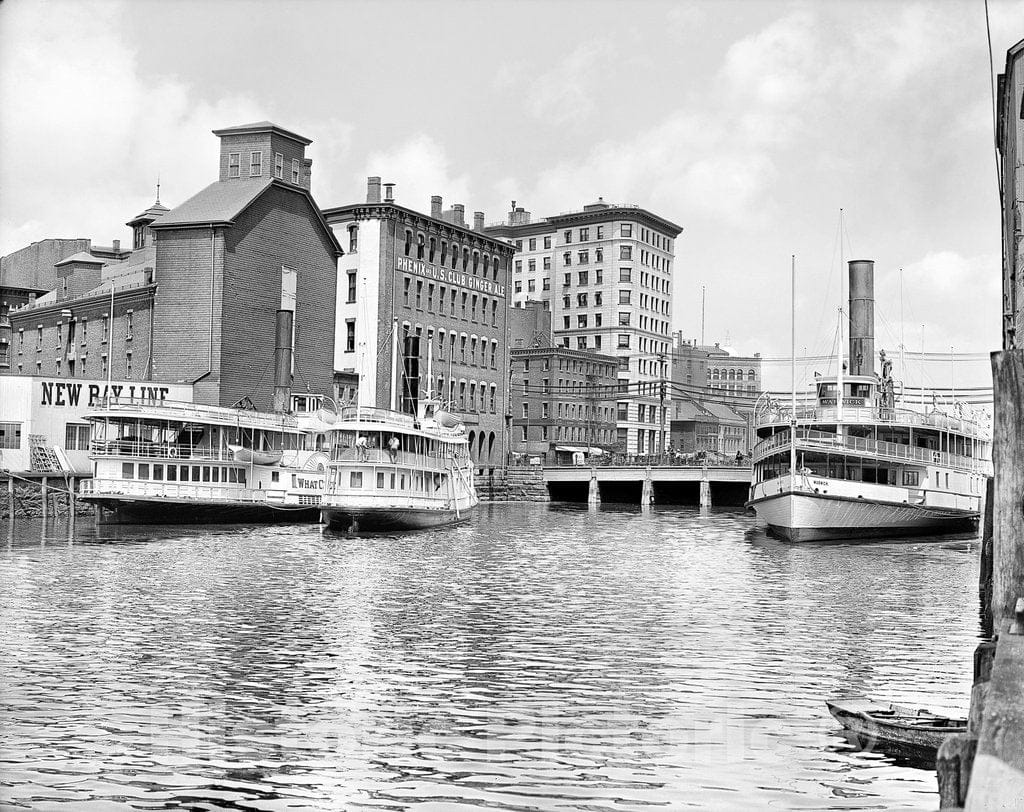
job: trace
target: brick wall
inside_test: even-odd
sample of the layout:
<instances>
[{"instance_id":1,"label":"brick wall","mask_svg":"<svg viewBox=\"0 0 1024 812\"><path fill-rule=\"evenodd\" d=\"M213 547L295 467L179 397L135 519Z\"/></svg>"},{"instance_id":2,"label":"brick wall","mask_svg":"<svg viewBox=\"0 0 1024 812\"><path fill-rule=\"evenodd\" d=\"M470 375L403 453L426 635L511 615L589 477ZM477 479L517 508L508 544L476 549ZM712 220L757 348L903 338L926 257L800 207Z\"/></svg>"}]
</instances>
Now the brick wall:
<instances>
[{"instance_id":1,"label":"brick wall","mask_svg":"<svg viewBox=\"0 0 1024 812\"><path fill-rule=\"evenodd\" d=\"M259 408L270 409L273 393L275 321L281 302L281 267L286 266L297 273L293 389L331 395L333 382L337 258L327 232L317 221L316 213L305 196L273 186L236 219L236 224L226 232L223 315L223 358L221 372L221 404L227 406L248 395Z\"/></svg>"},{"instance_id":2,"label":"brick wall","mask_svg":"<svg viewBox=\"0 0 1024 812\"><path fill-rule=\"evenodd\" d=\"M21 287L40 290L53 290L56 286L56 280L54 264L76 253L89 250L91 242L87 238L57 239L50 238L39 241L0 258L0 283L6 287Z\"/></svg>"}]
</instances>

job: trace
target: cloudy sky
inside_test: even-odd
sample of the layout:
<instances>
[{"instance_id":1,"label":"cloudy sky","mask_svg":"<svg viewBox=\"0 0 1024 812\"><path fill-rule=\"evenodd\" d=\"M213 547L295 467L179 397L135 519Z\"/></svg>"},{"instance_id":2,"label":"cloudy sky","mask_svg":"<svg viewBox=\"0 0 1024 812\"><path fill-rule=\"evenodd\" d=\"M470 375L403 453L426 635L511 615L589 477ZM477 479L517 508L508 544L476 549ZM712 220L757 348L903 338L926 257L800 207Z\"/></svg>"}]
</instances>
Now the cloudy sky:
<instances>
[{"instance_id":1,"label":"cloudy sky","mask_svg":"<svg viewBox=\"0 0 1024 812\"><path fill-rule=\"evenodd\" d=\"M639 204L683 226L676 250L674 329L700 337L702 288L706 288L706 339L774 357L789 355L790 254L798 255L798 352L812 354L832 350L840 256L875 259L879 345L896 348L902 328L908 348L937 352L977 353L980 360L920 366L928 385L975 384L988 367L981 354L999 346L1000 241L985 12L983 0L928 2L613 2L562 0L543 2L374 2L133 0L129 2L5 0L0 12L0 254L46 237L90 237L99 245L129 238L124 222L151 203L159 174L164 204L178 204L217 177L215 128L267 118L312 138L313 194L322 207L362 200L370 173L395 182L398 202L426 211L433 193L500 220L513 198L538 216L575 209L597 198ZM1007 48L1024 36L1024 0L989 0L995 71L1002 72ZM838 241L840 207L845 211L843 247Z\"/></svg>"}]
</instances>

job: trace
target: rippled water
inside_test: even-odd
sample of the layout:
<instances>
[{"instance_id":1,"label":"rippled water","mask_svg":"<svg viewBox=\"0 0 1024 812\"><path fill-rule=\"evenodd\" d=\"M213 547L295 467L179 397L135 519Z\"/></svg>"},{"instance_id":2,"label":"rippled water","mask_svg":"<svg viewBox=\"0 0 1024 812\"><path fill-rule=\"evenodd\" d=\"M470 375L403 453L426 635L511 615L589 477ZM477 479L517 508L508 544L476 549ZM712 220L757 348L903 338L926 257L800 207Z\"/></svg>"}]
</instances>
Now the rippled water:
<instances>
[{"instance_id":1,"label":"rippled water","mask_svg":"<svg viewBox=\"0 0 1024 812\"><path fill-rule=\"evenodd\" d=\"M98 527L80 520L71 540L66 526L24 522L0 534L0 807L43 809L71 802L74 809L386 809L640 810L686 808L935 809L935 773L898 764L884 754L852 752L822 702L842 690L966 713L977 628L977 549L963 542L792 545L766 538L743 512L533 505L483 506L472 522L452 530L389 537L342 538L310 526L194 528Z\"/></svg>"}]
</instances>

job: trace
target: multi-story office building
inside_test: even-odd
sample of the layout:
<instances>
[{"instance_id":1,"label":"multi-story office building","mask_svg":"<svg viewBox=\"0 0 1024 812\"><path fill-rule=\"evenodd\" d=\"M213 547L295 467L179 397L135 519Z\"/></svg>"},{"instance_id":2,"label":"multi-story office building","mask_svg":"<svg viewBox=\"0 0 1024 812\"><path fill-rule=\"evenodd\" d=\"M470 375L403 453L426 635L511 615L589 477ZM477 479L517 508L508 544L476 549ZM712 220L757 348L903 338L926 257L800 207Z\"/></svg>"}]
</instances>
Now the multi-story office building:
<instances>
[{"instance_id":1,"label":"multi-story office building","mask_svg":"<svg viewBox=\"0 0 1024 812\"><path fill-rule=\"evenodd\" d=\"M753 447L752 423L753 408L762 390L762 359L759 352L749 356L741 356L717 343L713 345L699 345L696 341L684 340L681 333L676 333L672 356L672 378L674 394L691 398L701 406L723 405L746 421L747 427L742 451Z\"/></svg>"},{"instance_id":2,"label":"multi-story office building","mask_svg":"<svg viewBox=\"0 0 1024 812\"><path fill-rule=\"evenodd\" d=\"M1024 146L1024 50L1024 39L1007 51L1005 72L998 77L998 110L997 145L1001 161L1001 192L1003 259L1003 345L1005 349L1018 348L1024 345L1024 224Z\"/></svg>"},{"instance_id":3,"label":"multi-story office building","mask_svg":"<svg viewBox=\"0 0 1024 812\"><path fill-rule=\"evenodd\" d=\"M366 202L324 209L324 215L348 252L339 267L335 357L337 370L357 374L359 404L415 412L418 400L429 393L448 402L465 420L474 460L481 469L504 465L507 454L507 377L508 373L507 296L510 263L514 251L508 243L483 233L483 214L476 211L472 228L465 221L463 204L443 212L441 196L432 197L430 215L396 204L393 184L381 184L380 177L370 177Z\"/></svg>"},{"instance_id":4,"label":"multi-story office building","mask_svg":"<svg viewBox=\"0 0 1024 812\"><path fill-rule=\"evenodd\" d=\"M617 402L615 447L622 452L633 454L655 453L665 445L670 394L662 384L668 377L671 342L670 330L674 241L682 228L638 206L611 205L600 199L581 210L534 220L526 209L514 205L505 222L487 227L486 234L509 241L517 249L512 270L512 306L521 307L526 301L541 301L551 311L554 343L578 351L590 350L616 357L619 365L618 380L624 396Z\"/></svg>"}]
</instances>

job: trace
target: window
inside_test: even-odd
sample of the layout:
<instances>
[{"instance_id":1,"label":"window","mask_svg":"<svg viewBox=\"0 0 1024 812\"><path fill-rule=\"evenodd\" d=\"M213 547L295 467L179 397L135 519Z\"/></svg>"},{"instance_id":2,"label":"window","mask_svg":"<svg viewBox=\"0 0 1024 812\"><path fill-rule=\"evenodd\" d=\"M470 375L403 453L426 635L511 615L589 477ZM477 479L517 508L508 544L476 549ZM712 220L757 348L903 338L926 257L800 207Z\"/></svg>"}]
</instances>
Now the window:
<instances>
[{"instance_id":1,"label":"window","mask_svg":"<svg viewBox=\"0 0 1024 812\"><path fill-rule=\"evenodd\" d=\"M570 329L571 324L570 323L570 316L566 315L567 316L563 316L563 329Z\"/></svg>"},{"instance_id":2,"label":"window","mask_svg":"<svg viewBox=\"0 0 1024 812\"><path fill-rule=\"evenodd\" d=\"M87 328L88 322L87 318L83 318L81 322L81 342L83 345L87 343Z\"/></svg>"},{"instance_id":3,"label":"window","mask_svg":"<svg viewBox=\"0 0 1024 812\"><path fill-rule=\"evenodd\" d=\"M417 280L416 287L416 299L415 304L417 309L422 309L422 296L423 280Z\"/></svg>"},{"instance_id":4,"label":"window","mask_svg":"<svg viewBox=\"0 0 1024 812\"><path fill-rule=\"evenodd\" d=\"M529 414L529 403L525 401L522 405L522 417L528 419L530 415Z\"/></svg>"},{"instance_id":5,"label":"window","mask_svg":"<svg viewBox=\"0 0 1024 812\"><path fill-rule=\"evenodd\" d=\"M631 282L631 268L620 268L620 272L619 279L620 282Z\"/></svg>"},{"instance_id":6,"label":"window","mask_svg":"<svg viewBox=\"0 0 1024 812\"><path fill-rule=\"evenodd\" d=\"M572 241L572 233L571 229L564 232L564 242L569 245Z\"/></svg>"},{"instance_id":7,"label":"window","mask_svg":"<svg viewBox=\"0 0 1024 812\"><path fill-rule=\"evenodd\" d=\"M429 254L428 261L434 264L437 245L437 241L435 237L431 237L429 241Z\"/></svg>"},{"instance_id":8,"label":"window","mask_svg":"<svg viewBox=\"0 0 1024 812\"><path fill-rule=\"evenodd\" d=\"M586 292L577 295L577 303L579 307L587 307L588 303L588 296Z\"/></svg>"},{"instance_id":9,"label":"window","mask_svg":"<svg viewBox=\"0 0 1024 812\"><path fill-rule=\"evenodd\" d=\"M106 315L102 317L102 335L101 342L106 343L108 339L109 318Z\"/></svg>"},{"instance_id":10,"label":"window","mask_svg":"<svg viewBox=\"0 0 1024 812\"><path fill-rule=\"evenodd\" d=\"M563 308L568 309L571 307L571 295L563 295Z\"/></svg>"},{"instance_id":11,"label":"window","mask_svg":"<svg viewBox=\"0 0 1024 812\"><path fill-rule=\"evenodd\" d=\"M563 287L567 287L571 286L571 273L565 273L564 276Z\"/></svg>"},{"instance_id":12,"label":"window","mask_svg":"<svg viewBox=\"0 0 1024 812\"><path fill-rule=\"evenodd\" d=\"M43 340L43 328L41 324L37 328L37 350L42 348Z\"/></svg>"},{"instance_id":13,"label":"window","mask_svg":"<svg viewBox=\"0 0 1024 812\"><path fill-rule=\"evenodd\" d=\"M291 177L292 183L298 185L300 181L300 174L299 163L298 159L292 159L291 166Z\"/></svg>"},{"instance_id":14,"label":"window","mask_svg":"<svg viewBox=\"0 0 1024 812\"><path fill-rule=\"evenodd\" d=\"M603 248L599 247L595 249L595 262L603 262Z\"/></svg>"},{"instance_id":15,"label":"window","mask_svg":"<svg viewBox=\"0 0 1024 812\"><path fill-rule=\"evenodd\" d=\"M578 349L583 350L587 349L587 340L586 336L580 336L577 340Z\"/></svg>"},{"instance_id":16,"label":"window","mask_svg":"<svg viewBox=\"0 0 1024 812\"><path fill-rule=\"evenodd\" d=\"M619 304L631 304L631 290L619 290Z\"/></svg>"},{"instance_id":17,"label":"window","mask_svg":"<svg viewBox=\"0 0 1024 812\"><path fill-rule=\"evenodd\" d=\"M250 177L258 177L262 175L262 152L258 151L254 151L250 153Z\"/></svg>"},{"instance_id":18,"label":"window","mask_svg":"<svg viewBox=\"0 0 1024 812\"><path fill-rule=\"evenodd\" d=\"M363 478L363 473L360 471L350 471L350 488L362 488Z\"/></svg>"},{"instance_id":19,"label":"window","mask_svg":"<svg viewBox=\"0 0 1024 812\"><path fill-rule=\"evenodd\" d=\"M417 259L424 260L425 252L425 242L423 234L417 234Z\"/></svg>"},{"instance_id":20,"label":"window","mask_svg":"<svg viewBox=\"0 0 1024 812\"><path fill-rule=\"evenodd\" d=\"M542 262L542 266L544 270L551 270L551 256L545 256Z\"/></svg>"},{"instance_id":21,"label":"window","mask_svg":"<svg viewBox=\"0 0 1024 812\"><path fill-rule=\"evenodd\" d=\"M429 283L428 288L427 305L428 311L433 312L434 306L434 299L435 283Z\"/></svg>"},{"instance_id":22,"label":"window","mask_svg":"<svg viewBox=\"0 0 1024 812\"><path fill-rule=\"evenodd\" d=\"M240 176L240 153L229 153L228 160L228 175L232 178L236 178Z\"/></svg>"},{"instance_id":23,"label":"window","mask_svg":"<svg viewBox=\"0 0 1024 812\"><path fill-rule=\"evenodd\" d=\"M522 270L522 260L516 260L514 264L514 269L516 273L520 273Z\"/></svg>"},{"instance_id":24,"label":"window","mask_svg":"<svg viewBox=\"0 0 1024 812\"><path fill-rule=\"evenodd\" d=\"M537 243L536 238L530 238L528 241L528 250L532 251L536 250L536 245Z\"/></svg>"},{"instance_id":25,"label":"window","mask_svg":"<svg viewBox=\"0 0 1024 812\"><path fill-rule=\"evenodd\" d=\"M133 337L133 311L128 311L125 318L126 332L126 339L130 341Z\"/></svg>"},{"instance_id":26,"label":"window","mask_svg":"<svg viewBox=\"0 0 1024 812\"><path fill-rule=\"evenodd\" d=\"M283 179L283 171L284 161L283 154L279 153L275 153L275 157L274 178Z\"/></svg>"},{"instance_id":27,"label":"window","mask_svg":"<svg viewBox=\"0 0 1024 812\"><path fill-rule=\"evenodd\" d=\"M578 317L578 322L577 326L580 328L587 328L587 314L579 314Z\"/></svg>"},{"instance_id":28,"label":"window","mask_svg":"<svg viewBox=\"0 0 1024 812\"><path fill-rule=\"evenodd\" d=\"M546 291L550 290L550 278L546 277L542 279L542 291Z\"/></svg>"},{"instance_id":29,"label":"window","mask_svg":"<svg viewBox=\"0 0 1024 812\"><path fill-rule=\"evenodd\" d=\"M629 348L630 344L630 338L629 334L619 334L618 339L617 348Z\"/></svg>"},{"instance_id":30,"label":"window","mask_svg":"<svg viewBox=\"0 0 1024 812\"><path fill-rule=\"evenodd\" d=\"M132 374L132 356L131 351L126 352L125 365L125 378L131 378Z\"/></svg>"},{"instance_id":31,"label":"window","mask_svg":"<svg viewBox=\"0 0 1024 812\"><path fill-rule=\"evenodd\" d=\"M515 241L515 246L518 251L522 251L523 243L521 239Z\"/></svg>"},{"instance_id":32,"label":"window","mask_svg":"<svg viewBox=\"0 0 1024 812\"><path fill-rule=\"evenodd\" d=\"M571 266L572 262L572 255L570 251L563 252L563 264L566 266Z\"/></svg>"},{"instance_id":33,"label":"window","mask_svg":"<svg viewBox=\"0 0 1024 812\"><path fill-rule=\"evenodd\" d=\"M581 228L579 231L579 240L582 242L589 240L589 228Z\"/></svg>"},{"instance_id":34,"label":"window","mask_svg":"<svg viewBox=\"0 0 1024 812\"><path fill-rule=\"evenodd\" d=\"M358 224L352 224L348 226L349 242L349 253L355 253L358 249Z\"/></svg>"},{"instance_id":35,"label":"window","mask_svg":"<svg viewBox=\"0 0 1024 812\"><path fill-rule=\"evenodd\" d=\"M621 225L621 236L625 238L632 237L632 224L625 223Z\"/></svg>"},{"instance_id":36,"label":"window","mask_svg":"<svg viewBox=\"0 0 1024 812\"><path fill-rule=\"evenodd\" d=\"M349 271L347 274L348 283L347 292L348 295L347 302L352 303L356 301L356 271Z\"/></svg>"},{"instance_id":37,"label":"window","mask_svg":"<svg viewBox=\"0 0 1024 812\"><path fill-rule=\"evenodd\" d=\"M528 271L533 272L536 270L536 260L531 258L528 262Z\"/></svg>"},{"instance_id":38,"label":"window","mask_svg":"<svg viewBox=\"0 0 1024 812\"><path fill-rule=\"evenodd\" d=\"M355 331L356 325L355 320L346 320L346 352L353 352L355 349Z\"/></svg>"},{"instance_id":39,"label":"window","mask_svg":"<svg viewBox=\"0 0 1024 812\"><path fill-rule=\"evenodd\" d=\"M620 260L632 260L632 246L622 245L620 248Z\"/></svg>"},{"instance_id":40,"label":"window","mask_svg":"<svg viewBox=\"0 0 1024 812\"><path fill-rule=\"evenodd\" d=\"M602 306L603 302L603 293L599 291L594 293L594 305L598 307Z\"/></svg>"},{"instance_id":41,"label":"window","mask_svg":"<svg viewBox=\"0 0 1024 812\"><path fill-rule=\"evenodd\" d=\"M601 240L599 239L603 239L603 226L597 226L596 229L596 239Z\"/></svg>"},{"instance_id":42,"label":"window","mask_svg":"<svg viewBox=\"0 0 1024 812\"><path fill-rule=\"evenodd\" d=\"M904 470L903 475L903 485L908 486L917 487L919 484L919 471Z\"/></svg>"},{"instance_id":43,"label":"window","mask_svg":"<svg viewBox=\"0 0 1024 812\"><path fill-rule=\"evenodd\" d=\"M588 284L589 280L589 275L588 271L581 271L578 273L579 285L583 286Z\"/></svg>"},{"instance_id":44,"label":"window","mask_svg":"<svg viewBox=\"0 0 1024 812\"><path fill-rule=\"evenodd\" d=\"M0 424L0 448L9 449L19 449L21 445L21 423L8 422L4 422Z\"/></svg>"},{"instance_id":45,"label":"window","mask_svg":"<svg viewBox=\"0 0 1024 812\"><path fill-rule=\"evenodd\" d=\"M602 327L603 316L600 312L595 315L595 327Z\"/></svg>"},{"instance_id":46,"label":"window","mask_svg":"<svg viewBox=\"0 0 1024 812\"><path fill-rule=\"evenodd\" d=\"M411 284L411 278L407 276L404 278L403 295L403 304L408 307L409 304L409 295Z\"/></svg>"}]
</instances>

